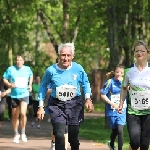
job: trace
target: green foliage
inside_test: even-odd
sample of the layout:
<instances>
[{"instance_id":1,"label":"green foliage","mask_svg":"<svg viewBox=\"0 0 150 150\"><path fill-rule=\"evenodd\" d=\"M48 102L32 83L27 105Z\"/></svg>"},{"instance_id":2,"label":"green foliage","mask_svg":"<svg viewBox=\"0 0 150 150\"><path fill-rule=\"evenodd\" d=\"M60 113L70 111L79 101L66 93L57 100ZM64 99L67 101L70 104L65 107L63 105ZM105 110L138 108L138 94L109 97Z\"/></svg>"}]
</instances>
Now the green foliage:
<instances>
[{"instance_id":1,"label":"green foliage","mask_svg":"<svg viewBox=\"0 0 150 150\"><path fill-rule=\"evenodd\" d=\"M107 69L109 65L109 70L116 63L125 59L126 64L130 64L133 59L132 47L133 43L136 39L143 39L148 42L150 38L149 33L150 26L149 23L149 1L144 0L139 2L135 0L122 2L123 1L101 0L85 0L81 2L80 0L69 1L49 0L37 0L39 1L31 0L16 0L10 1L0 0L0 15L1 13L0 22L1 26L0 31L0 49L1 59L0 66L1 68L0 73L2 74L6 67L10 66L10 58L8 57L11 50L12 50L13 58L18 52L25 53L29 53L34 60L31 61L27 59L32 68L36 68L35 71L43 72L43 66L42 68L38 62L39 67L34 65L34 61L36 62L40 59L45 61L45 58L49 59L44 55L40 55L40 57L34 57L37 51L43 52L41 46L45 42L49 42L52 37L58 46L64 39L70 43L76 30L77 36L75 39L76 55L74 60L80 63L84 68L87 73L90 73L92 69ZM47 32L41 19L37 17L37 11L42 10L50 35ZM63 2L67 2L67 9L64 8ZM51 65L52 59L51 62L48 61Z\"/></svg>"}]
</instances>

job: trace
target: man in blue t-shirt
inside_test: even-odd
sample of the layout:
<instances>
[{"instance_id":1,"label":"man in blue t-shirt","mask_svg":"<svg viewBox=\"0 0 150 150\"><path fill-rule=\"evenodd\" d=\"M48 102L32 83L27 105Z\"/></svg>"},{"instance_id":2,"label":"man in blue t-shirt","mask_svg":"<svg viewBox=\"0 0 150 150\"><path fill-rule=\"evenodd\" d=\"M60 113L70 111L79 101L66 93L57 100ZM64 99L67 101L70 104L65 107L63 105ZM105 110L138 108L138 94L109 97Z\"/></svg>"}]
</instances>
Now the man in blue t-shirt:
<instances>
[{"instance_id":1,"label":"man in blue t-shirt","mask_svg":"<svg viewBox=\"0 0 150 150\"><path fill-rule=\"evenodd\" d=\"M32 90L33 74L30 68L30 67L24 65L24 58L22 55L18 54L16 57L16 65L8 67L6 71L3 76L4 80L4 82L10 89L11 87L11 94L10 94L12 101L12 121L14 132L14 137L13 142L15 143L19 143L19 141L20 135L18 131L19 121L19 115L20 113L21 131L21 138L23 142L27 142L27 138L25 134L25 130L26 124L27 119L26 118L27 106L29 102L29 92L33 91Z\"/></svg>"},{"instance_id":2,"label":"man in blue t-shirt","mask_svg":"<svg viewBox=\"0 0 150 150\"><path fill-rule=\"evenodd\" d=\"M85 95L85 105L86 109L89 113L93 111L93 106L92 102L90 98L91 94L91 90L89 81L86 73L81 65L76 63L77 62L71 62L74 57L74 49L75 51L74 43L63 43L65 44L61 44L58 48L58 63L52 65L52 66L48 67L41 81L38 97L39 101L39 108L38 113L39 119L43 119L44 115L44 111L43 106L45 97L47 90L47 85L51 83L51 87L52 91L50 97L51 95L51 99L49 102L49 107L51 118L51 124L52 122L55 138L55 149L60 150L65 150L65 142L64 137L66 125L68 125L68 140L70 144L72 150L79 149L79 145L80 145L78 138L79 128L80 123L79 122L79 115L84 103L81 96L81 85Z\"/></svg>"}]
</instances>

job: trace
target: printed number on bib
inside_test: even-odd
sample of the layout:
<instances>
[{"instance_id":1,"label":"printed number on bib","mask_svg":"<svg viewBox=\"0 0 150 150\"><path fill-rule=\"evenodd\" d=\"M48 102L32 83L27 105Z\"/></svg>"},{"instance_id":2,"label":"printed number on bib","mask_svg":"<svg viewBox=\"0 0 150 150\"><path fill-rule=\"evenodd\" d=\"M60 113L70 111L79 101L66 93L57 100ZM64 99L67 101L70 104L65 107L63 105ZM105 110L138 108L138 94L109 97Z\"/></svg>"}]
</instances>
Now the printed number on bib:
<instances>
[{"instance_id":1,"label":"printed number on bib","mask_svg":"<svg viewBox=\"0 0 150 150\"><path fill-rule=\"evenodd\" d=\"M77 88L71 85L63 85L59 87L56 87L56 98L57 98L62 101L70 100L76 96L76 90Z\"/></svg>"},{"instance_id":2,"label":"printed number on bib","mask_svg":"<svg viewBox=\"0 0 150 150\"><path fill-rule=\"evenodd\" d=\"M140 110L149 109L150 107L150 91L130 91L131 102L131 106L133 109Z\"/></svg>"},{"instance_id":3,"label":"printed number on bib","mask_svg":"<svg viewBox=\"0 0 150 150\"><path fill-rule=\"evenodd\" d=\"M28 82L27 78L23 77L16 77L15 80L15 84L17 88L26 88L28 83Z\"/></svg>"},{"instance_id":4,"label":"printed number on bib","mask_svg":"<svg viewBox=\"0 0 150 150\"><path fill-rule=\"evenodd\" d=\"M120 100L120 94L116 95L111 95L111 101L119 106ZM126 105L126 101L125 99L123 106L123 108L124 108L128 107ZM115 108L111 106L111 109L113 109Z\"/></svg>"}]
</instances>

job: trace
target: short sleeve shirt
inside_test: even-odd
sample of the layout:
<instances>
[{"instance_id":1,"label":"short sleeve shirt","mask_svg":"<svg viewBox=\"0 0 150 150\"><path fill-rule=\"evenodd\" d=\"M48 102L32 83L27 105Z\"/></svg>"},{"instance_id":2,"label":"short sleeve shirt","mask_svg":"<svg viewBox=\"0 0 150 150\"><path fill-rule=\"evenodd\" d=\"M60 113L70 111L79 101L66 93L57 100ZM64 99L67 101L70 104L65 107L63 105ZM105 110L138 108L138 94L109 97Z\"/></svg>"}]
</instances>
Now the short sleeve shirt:
<instances>
[{"instance_id":1,"label":"short sleeve shirt","mask_svg":"<svg viewBox=\"0 0 150 150\"><path fill-rule=\"evenodd\" d=\"M136 68L135 63L133 67L129 68L126 69L124 74L124 78L122 86L125 87L130 86L130 89L134 91L141 91L150 90L150 67L148 67L148 62L147 65L142 71L139 71L137 67ZM131 106L131 99L129 95L128 96L129 101L128 104L128 113L130 114L143 115L150 114L150 109L140 110L134 110Z\"/></svg>"}]
</instances>

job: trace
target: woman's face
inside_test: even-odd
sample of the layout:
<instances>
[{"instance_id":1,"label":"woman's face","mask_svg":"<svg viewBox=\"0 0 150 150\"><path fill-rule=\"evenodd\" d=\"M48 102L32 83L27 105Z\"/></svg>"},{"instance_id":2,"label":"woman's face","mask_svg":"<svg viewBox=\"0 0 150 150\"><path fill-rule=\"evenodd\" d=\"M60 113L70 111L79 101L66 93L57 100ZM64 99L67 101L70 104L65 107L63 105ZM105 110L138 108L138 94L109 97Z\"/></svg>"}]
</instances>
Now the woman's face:
<instances>
[{"instance_id":1,"label":"woman's face","mask_svg":"<svg viewBox=\"0 0 150 150\"><path fill-rule=\"evenodd\" d=\"M20 56L17 56L16 60L16 64L18 68L21 68L22 67L24 63L24 59Z\"/></svg>"},{"instance_id":2,"label":"woman's face","mask_svg":"<svg viewBox=\"0 0 150 150\"><path fill-rule=\"evenodd\" d=\"M147 50L143 45L138 45L140 46L136 46L134 52L135 57L137 60L138 61L143 61L147 60L148 54L149 54Z\"/></svg>"}]
</instances>

